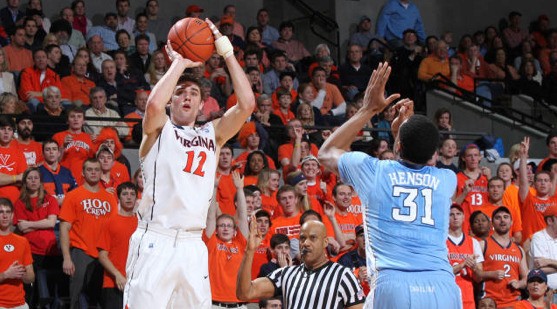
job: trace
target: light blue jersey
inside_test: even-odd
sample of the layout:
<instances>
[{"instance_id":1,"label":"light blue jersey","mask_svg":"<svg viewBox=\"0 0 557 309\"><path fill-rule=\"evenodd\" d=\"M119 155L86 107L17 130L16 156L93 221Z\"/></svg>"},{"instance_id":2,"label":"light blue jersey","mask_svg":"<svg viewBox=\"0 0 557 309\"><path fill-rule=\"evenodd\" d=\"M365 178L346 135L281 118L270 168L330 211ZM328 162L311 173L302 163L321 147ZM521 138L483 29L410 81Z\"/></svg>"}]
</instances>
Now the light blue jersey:
<instances>
[{"instance_id":1,"label":"light blue jersey","mask_svg":"<svg viewBox=\"0 0 557 309\"><path fill-rule=\"evenodd\" d=\"M432 304L431 308L436 308L435 302L431 303L432 295L443 297L443 291L448 288L451 300L460 299L460 293L455 283L452 268L449 263L446 242L448 229L451 200L457 184L456 176L452 171L428 166L419 166L401 162L388 160L381 161L362 152L347 152L340 157L338 168L342 181L353 186L362 202L366 237L366 257L368 269L378 291L385 291L384 299L396 300L401 308L420 308L423 303L418 307L404 305L418 302L423 300ZM389 296L389 288L385 288L392 285L393 281L397 281L397 292ZM406 292L401 293L400 285L407 285L408 298L403 296ZM417 280L413 283L406 281L411 272ZM425 282L439 282L445 286L433 286ZM372 292L371 298L382 296ZM424 285L419 284L423 277ZM385 283L382 290L381 282Z\"/></svg>"}]
</instances>

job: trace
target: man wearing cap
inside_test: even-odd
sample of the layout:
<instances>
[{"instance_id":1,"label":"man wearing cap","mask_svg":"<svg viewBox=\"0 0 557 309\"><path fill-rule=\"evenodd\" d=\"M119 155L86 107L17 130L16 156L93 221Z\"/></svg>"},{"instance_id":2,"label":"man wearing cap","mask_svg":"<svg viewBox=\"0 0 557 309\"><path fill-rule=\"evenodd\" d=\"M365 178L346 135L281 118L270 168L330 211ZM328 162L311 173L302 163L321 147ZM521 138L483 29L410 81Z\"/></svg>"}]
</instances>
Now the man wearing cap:
<instances>
[{"instance_id":1,"label":"man wearing cap","mask_svg":"<svg viewBox=\"0 0 557 309\"><path fill-rule=\"evenodd\" d=\"M392 47L396 48L402 45L402 35L403 31L410 28L415 30L418 35L419 41L424 42L426 37L423 22L419 10L416 5L408 0L389 0L379 15L377 27L377 35L385 39Z\"/></svg>"},{"instance_id":2,"label":"man wearing cap","mask_svg":"<svg viewBox=\"0 0 557 309\"><path fill-rule=\"evenodd\" d=\"M555 296L554 292L548 286L547 281L548 279L546 274L542 270L538 269L533 269L528 273L527 280L527 284L528 298L521 301L516 304L513 308L517 309L546 308L556 309L557 305L554 304ZM548 301L548 296L550 297Z\"/></svg>"},{"instance_id":3,"label":"man wearing cap","mask_svg":"<svg viewBox=\"0 0 557 309\"><path fill-rule=\"evenodd\" d=\"M512 52L516 52L516 50L521 44L524 41L528 38L529 34L527 30L520 27L522 13L515 11L510 12L508 17L509 25L506 29L503 30L503 38L507 46Z\"/></svg>"},{"instance_id":4,"label":"man wearing cap","mask_svg":"<svg viewBox=\"0 0 557 309\"><path fill-rule=\"evenodd\" d=\"M16 144L19 149L25 157L28 166L37 166L43 161L42 152L42 144L34 140L33 135L33 127L34 129L33 121L30 114L25 113L17 116L17 131L18 135L16 140Z\"/></svg>"},{"instance_id":5,"label":"man wearing cap","mask_svg":"<svg viewBox=\"0 0 557 309\"><path fill-rule=\"evenodd\" d=\"M512 217L508 208L502 205L493 212L492 220L494 231L493 235L480 243L485 260L483 266L484 276L483 274L485 296L494 299L499 307L503 308L507 307L511 307L519 300L520 294L520 289L526 287L526 279L528 271L525 254L522 248L515 244L510 237L510 231L512 223Z\"/></svg>"},{"instance_id":6,"label":"man wearing cap","mask_svg":"<svg viewBox=\"0 0 557 309\"><path fill-rule=\"evenodd\" d=\"M223 35L228 37L234 48L234 52L236 53L240 50L245 50L245 42L241 37L234 33L234 18L228 15L224 15L221 19L219 25L219 29L222 34Z\"/></svg>"},{"instance_id":7,"label":"man wearing cap","mask_svg":"<svg viewBox=\"0 0 557 309\"><path fill-rule=\"evenodd\" d=\"M458 205L453 204L450 209L450 216L448 237L446 241L449 261L452 266L456 281L461 291L463 306L464 309L474 309L475 305L473 283L481 280L483 274L482 265L484 259L479 242L474 238L463 232L462 228L465 218L463 209Z\"/></svg>"},{"instance_id":8,"label":"man wearing cap","mask_svg":"<svg viewBox=\"0 0 557 309\"><path fill-rule=\"evenodd\" d=\"M525 137L521 143L519 154L520 155L519 168L520 173L518 181L519 191L519 197L521 204L523 235L523 241L529 240L532 235L546 227L546 223L543 214L547 208L557 205L557 197L553 196L552 192L556 185L557 178L551 180L551 174L546 171L537 172L534 177L534 182L533 186L536 190L535 194L531 194L527 173L527 164L530 142L529 137Z\"/></svg>"},{"instance_id":9,"label":"man wearing cap","mask_svg":"<svg viewBox=\"0 0 557 309\"><path fill-rule=\"evenodd\" d=\"M190 5L186 8L185 12L185 16L191 18L201 18L201 13L205 12L204 11L204 9L197 5Z\"/></svg>"},{"instance_id":10,"label":"man wearing cap","mask_svg":"<svg viewBox=\"0 0 557 309\"><path fill-rule=\"evenodd\" d=\"M357 27L357 31L350 36L350 44L355 44L360 46L364 51L367 50L368 45L371 40L376 37L372 31L371 32L372 26L371 19L366 15L361 16Z\"/></svg>"},{"instance_id":11,"label":"man wearing cap","mask_svg":"<svg viewBox=\"0 0 557 309\"><path fill-rule=\"evenodd\" d=\"M232 4L227 4L223 9L223 17L230 17L232 21L232 28L233 28L232 32L243 40L245 40L245 33L243 25L236 21L236 6ZM221 22L215 25L219 26L223 23L221 18Z\"/></svg>"},{"instance_id":12,"label":"man wearing cap","mask_svg":"<svg viewBox=\"0 0 557 309\"><path fill-rule=\"evenodd\" d=\"M543 270L548 276L547 284L552 289L557 289L557 209L556 205L551 207L547 208L543 215L547 226L543 229L535 233L532 237L530 255L533 260L533 264L535 268ZM555 301L557 301L557 297L555 297Z\"/></svg>"},{"instance_id":13,"label":"man wearing cap","mask_svg":"<svg viewBox=\"0 0 557 309\"><path fill-rule=\"evenodd\" d=\"M345 253L338 261L338 263L353 270L360 269L360 272L366 273L365 269L366 267L365 237L364 236L364 228L362 224L355 226L354 232L356 236L356 241L357 247L354 249Z\"/></svg>"},{"instance_id":14,"label":"man wearing cap","mask_svg":"<svg viewBox=\"0 0 557 309\"><path fill-rule=\"evenodd\" d=\"M97 248L98 236L101 232L104 223L117 209L118 204L115 196L104 189L100 186L101 174L101 164L96 158L84 161L82 171L84 179L84 184L66 194L60 213L60 243L63 259L63 270L70 278L70 288L71 308L82 308L87 306L87 299L79 296L87 291L95 291L89 297L89 304L93 305L100 300L100 295L102 284L102 267L98 261L98 252Z\"/></svg>"},{"instance_id":15,"label":"man wearing cap","mask_svg":"<svg viewBox=\"0 0 557 309\"><path fill-rule=\"evenodd\" d=\"M279 26L279 32L280 36L278 40L271 43L273 48L281 50L285 52L289 61L294 63L312 55L309 52L305 47L301 41L293 39L294 31L294 24L289 21L283 21Z\"/></svg>"},{"instance_id":16,"label":"man wearing cap","mask_svg":"<svg viewBox=\"0 0 557 309\"><path fill-rule=\"evenodd\" d=\"M302 159L300 164L301 170L307 181L308 192L308 196L316 199L321 202L325 200L327 188L326 187L326 183L322 181L319 176L321 173L320 164L316 156L310 154Z\"/></svg>"},{"instance_id":17,"label":"man wearing cap","mask_svg":"<svg viewBox=\"0 0 557 309\"><path fill-rule=\"evenodd\" d=\"M90 29L87 33L87 40L89 41L93 36L98 35L100 36L104 44L105 51L109 51L118 49L119 47L116 41L116 33L118 25L118 18L116 13L112 12L109 12L105 14L104 20L105 24L100 26L95 26Z\"/></svg>"}]
</instances>

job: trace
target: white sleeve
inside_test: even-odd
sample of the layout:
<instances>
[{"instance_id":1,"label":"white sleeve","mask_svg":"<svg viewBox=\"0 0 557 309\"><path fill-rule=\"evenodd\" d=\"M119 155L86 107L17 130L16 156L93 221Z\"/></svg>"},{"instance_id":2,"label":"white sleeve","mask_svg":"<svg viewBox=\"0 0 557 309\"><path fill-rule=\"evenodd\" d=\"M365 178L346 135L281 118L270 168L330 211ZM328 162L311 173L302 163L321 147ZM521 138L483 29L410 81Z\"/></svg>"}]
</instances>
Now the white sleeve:
<instances>
[{"instance_id":1,"label":"white sleeve","mask_svg":"<svg viewBox=\"0 0 557 309\"><path fill-rule=\"evenodd\" d=\"M343 102L340 104L335 108L331 110L332 114L335 116L341 115L345 114L346 106L346 102Z\"/></svg>"},{"instance_id":2,"label":"white sleeve","mask_svg":"<svg viewBox=\"0 0 557 309\"><path fill-rule=\"evenodd\" d=\"M318 91L318 92L315 99L311 102L311 105L319 109L321 109L323 105L325 96L326 96L326 91L322 89Z\"/></svg>"},{"instance_id":3,"label":"white sleeve","mask_svg":"<svg viewBox=\"0 0 557 309\"><path fill-rule=\"evenodd\" d=\"M533 235L532 237L531 244L531 248L529 252L529 253L532 258L541 257L549 258L550 254L547 249L547 246L544 246L543 234L545 230L541 230Z\"/></svg>"},{"instance_id":4,"label":"white sleeve","mask_svg":"<svg viewBox=\"0 0 557 309\"><path fill-rule=\"evenodd\" d=\"M476 263L482 263L484 262L484 258L482 250L480 245L478 241L474 238L472 238L473 246L473 251L476 256L477 256L476 261Z\"/></svg>"}]
</instances>

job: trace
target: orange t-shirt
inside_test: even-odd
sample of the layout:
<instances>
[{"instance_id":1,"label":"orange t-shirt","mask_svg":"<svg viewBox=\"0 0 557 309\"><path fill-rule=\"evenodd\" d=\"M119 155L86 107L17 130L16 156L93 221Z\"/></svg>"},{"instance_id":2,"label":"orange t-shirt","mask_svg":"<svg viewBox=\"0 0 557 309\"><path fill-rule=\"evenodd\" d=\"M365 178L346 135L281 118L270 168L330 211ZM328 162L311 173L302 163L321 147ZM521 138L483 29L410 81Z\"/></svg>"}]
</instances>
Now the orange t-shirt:
<instances>
[{"instance_id":1,"label":"orange t-shirt","mask_svg":"<svg viewBox=\"0 0 557 309\"><path fill-rule=\"evenodd\" d=\"M244 178L244 186L255 185L257 185L258 180L258 176L254 175L246 175Z\"/></svg>"},{"instance_id":2,"label":"orange t-shirt","mask_svg":"<svg viewBox=\"0 0 557 309\"><path fill-rule=\"evenodd\" d=\"M457 244L453 243L451 239L447 238L446 242L448 250L448 257L451 265L456 265L465 261L470 256L474 255L473 241L471 237L463 233L463 239L461 243ZM459 273L455 275L455 280L461 291L464 309L474 309L475 305L473 287L473 278L472 270L468 267L464 267Z\"/></svg>"},{"instance_id":3,"label":"orange t-shirt","mask_svg":"<svg viewBox=\"0 0 557 309\"><path fill-rule=\"evenodd\" d=\"M61 149L64 149L62 158L61 165L69 169L79 185L83 184L82 166L84 161L93 155L93 144L89 134L83 132L76 134L71 133L68 131L63 131L55 134L53 138L58 144ZM67 135L72 135L73 140L64 146L64 141Z\"/></svg>"},{"instance_id":4,"label":"orange t-shirt","mask_svg":"<svg viewBox=\"0 0 557 309\"><path fill-rule=\"evenodd\" d=\"M279 110L281 109L275 109L273 112L273 114L277 115L281 120L284 125L287 125L289 121L296 118L296 117L289 109L286 114L285 114Z\"/></svg>"},{"instance_id":5,"label":"orange t-shirt","mask_svg":"<svg viewBox=\"0 0 557 309\"><path fill-rule=\"evenodd\" d=\"M81 249L90 256L96 258L98 257L97 242L102 229L103 223L110 217L112 213L117 211L117 201L114 196L105 190L100 188L98 192L92 192L88 190L83 186L79 187L69 192L66 196L63 202L59 218L64 221L68 222L72 225L69 233L70 239L70 246Z\"/></svg>"},{"instance_id":6,"label":"orange t-shirt","mask_svg":"<svg viewBox=\"0 0 557 309\"><path fill-rule=\"evenodd\" d=\"M465 218L470 218L471 213L472 213L488 201L488 180L486 176L482 174L480 174L479 178L475 180L472 189L468 193L461 205L464 212ZM465 185L465 182L470 179L467 175L460 171L457 175L457 196L461 194ZM464 219L463 227L463 231L470 231L469 221Z\"/></svg>"},{"instance_id":7,"label":"orange t-shirt","mask_svg":"<svg viewBox=\"0 0 557 309\"><path fill-rule=\"evenodd\" d=\"M25 157L19 149L16 144L10 142L10 146L6 147L0 147L0 173L11 175L17 175L22 174L26 170L28 166ZM20 192L20 188L15 185L6 185L0 187L0 196L8 198L12 203L15 203L19 197Z\"/></svg>"},{"instance_id":8,"label":"orange t-shirt","mask_svg":"<svg viewBox=\"0 0 557 309\"><path fill-rule=\"evenodd\" d=\"M236 212L234 201L235 196L236 192L236 188L234 185L231 174L225 175L217 172L217 178L220 177L219 184L216 190L217 190L216 198L220 209L224 214L228 214L234 216Z\"/></svg>"},{"instance_id":9,"label":"orange t-shirt","mask_svg":"<svg viewBox=\"0 0 557 309\"><path fill-rule=\"evenodd\" d=\"M545 228L546 224L543 214L548 207L555 206L557 203L557 197L550 197L546 199L541 199L534 195L529 192L526 198L521 206L522 221L523 225L522 240L523 242L531 237L535 233Z\"/></svg>"},{"instance_id":10,"label":"orange t-shirt","mask_svg":"<svg viewBox=\"0 0 557 309\"><path fill-rule=\"evenodd\" d=\"M517 303L514 305L514 309L545 309L545 307L536 307L533 305L527 300L521 300L521 301ZM557 309L557 304L552 304L550 308L553 309Z\"/></svg>"},{"instance_id":11,"label":"orange t-shirt","mask_svg":"<svg viewBox=\"0 0 557 309\"><path fill-rule=\"evenodd\" d=\"M485 296L493 298L499 307L510 307L519 300L520 294L520 290L511 290L509 286L509 282L520 279L520 265L521 261L524 257L522 252L518 246L510 240L509 244L504 247L496 241L491 236L486 239L485 245L483 271L505 270L505 278L501 280L488 280L484 282Z\"/></svg>"},{"instance_id":12,"label":"orange t-shirt","mask_svg":"<svg viewBox=\"0 0 557 309\"><path fill-rule=\"evenodd\" d=\"M314 184L310 184L308 180L307 191L308 198L309 197L315 199L320 202L325 200L326 196L320 186L320 179L318 178L315 182Z\"/></svg>"},{"instance_id":13,"label":"orange t-shirt","mask_svg":"<svg viewBox=\"0 0 557 309\"><path fill-rule=\"evenodd\" d=\"M519 189L515 184L510 184L505 190L503 197L503 205L509 208L512 216L513 223L512 232L517 232L522 231L523 227L522 226L522 218L520 202L518 193ZM536 193L535 189L530 188L530 193L535 194Z\"/></svg>"},{"instance_id":14,"label":"orange t-shirt","mask_svg":"<svg viewBox=\"0 0 557 309\"><path fill-rule=\"evenodd\" d=\"M119 184L130 181L130 176L127 167L122 163L118 161L114 161L114 164L111 170L110 176Z\"/></svg>"},{"instance_id":15,"label":"orange t-shirt","mask_svg":"<svg viewBox=\"0 0 557 309\"><path fill-rule=\"evenodd\" d=\"M273 110L275 110L279 109L280 105L278 101L277 94L277 90L275 90L272 94L271 96L273 105L272 106ZM297 91L293 88L290 91L291 97L293 101L298 95Z\"/></svg>"},{"instance_id":16,"label":"orange t-shirt","mask_svg":"<svg viewBox=\"0 0 557 309\"><path fill-rule=\"evenodd\" d=\"M256 250L254 254L251 273L252 280L258 277L260 270L261 266L269 262L268 256L269 258L270 244L270 238L272 237L271 233L267 233L265 237L262 242Z\"/></svg>"},{"instance_id":17,"label":"orange t-shirt","mask_svg":"<svg viewBox=\"0 0 557 309\"><path fill-rule=\"evenodd\" d=\"M281 207L280 207L276 197L276 192L272 192L271 196L266 195L262 193L261 195L262 203L262 209L268 211L271 216L273 219L282 215L282 211Z\"/></svg>"},{"instance_id":18,"label":"orange t-shirt","mask_svg":"<svg viewBox=\"0 0 557 309\"><path fill-rule=\"evenodd\" d=\"M339 255L343 254L344 252L352 250L357 248L357 245L355 241L356 237L355 232L355 227L359 225L363 224L363 218L360 214L356 214L348 212L344 215L340 214L338 210L335 213L335 217L338 224L343 234L348 236L352 241L351 242L352 246L346 250L339 252ZM334 231L331 220L327 216L323 216L323 222L327 230L327 235L335 236Z\"/></svg>"},{"instance_id":19,"label":"orange t-shirt","mask_svg":"<svg viewBox=\"0 0 557 309\"><path fill-rule=\"evenodd\" d=\"M278 151L278 161L281 162L284 158L291 160L294 148L294 147L293 143L287 143L279 146ZM318 149L316 145L312 143L311 146L310 153L316 157L317 157L319 149Z\"/></svg>"},{"instance_id":20,"label":"orange t-shirt","mask_svg":"<svg viewBox=\"0 0 557 309\"><path fill-rule=\"evenodd\" d=\"M29 144L25 144L18 141L14 139L13 143L15 143L19 149L23 154L26 160L28 166L37 166L43 162L44 160L42 152L42 144L38 142L31 140Z\"/></svg>"},{"instance_id":21,"label":"orange t-shirt","mask_svg":"<svg viewBox=\"0 0 557 309\"><path fill-rule=\"evenodd\" d=\"M0 271L3 272L7 270L13 263L15 261L24 266L32 265L33 261L30 246L27 239L13 233L6 235L0 235L0 263ZM0 307L10 308L20 306L25 304L25 294L22 280L14 279L8 279L0 282Z\"/></svg>"},{"instance_id":22,"label":"orange t-shirt","mask_svg":"<svg viewBox=\"0 0 557 309\"><path fill-rule=\"evenodd\" d=\"M283 234L287 235L290 239L299 237L301 227L299 223L302 214L298 212L298 214L292 217L285 217L283 216L273 219L271 228L274 234Z\"/></svg>"},{"instance_id":23,"label":"orange t-shirt","mask_svg":"<svg viewBox=\"0 0 557 309\"><path fill-rule=\"evenodd\" d=\"M327 82L325 88L326 94L324 99L322 107L320 109L321 115L326 115L331 109L335 108L343 102L345 101L340 91L336 85ZM312 85L312 89L316 97L318 92L316 88Z\"/></svg>"},{"instance_id":24,"label":"orange t-shirt","mask_svg":"<svg viewBox=\"0 0 557 309\"><path fill-rule=\"evenodd\" d=\"M118 271L124 276L126 276L126 267L129 245L129 240L136 229L138 224L138 220L136 216L124 216L117 213L106 220L99 238L97 246L98 250L104 250L108 252L108 257ZM103 288L112 288L116 287L115 278L105 270L104 273L103 284Z\"/></svg>"},{"instance_id":25,"label":"orange t-shirt","mask_svg":"<svg viewBox=\"0 0 557 309\"><path fill-rule=\"evenodd\" d=\"M231 242L225 243L218 238L215 233L208 239L203 232L203 239L207 245L209 260L209 273L212 296L212 300L222 302L241 302L235 297L237 275L247 243L243 235L238 232Z\"/></svg>"}]
</instances>

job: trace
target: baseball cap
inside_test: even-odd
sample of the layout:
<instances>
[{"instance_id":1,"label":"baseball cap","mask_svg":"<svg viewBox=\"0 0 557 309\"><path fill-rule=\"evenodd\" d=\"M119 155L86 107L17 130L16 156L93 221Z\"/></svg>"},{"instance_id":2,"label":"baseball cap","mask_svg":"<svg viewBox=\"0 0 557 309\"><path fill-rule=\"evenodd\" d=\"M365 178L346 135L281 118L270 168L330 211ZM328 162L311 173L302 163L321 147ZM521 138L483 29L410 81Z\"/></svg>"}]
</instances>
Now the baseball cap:
<instances>
[{"instance_id":1,"label":"baseball cap","mask_svg":"<svg viewBox=\"0 0 557 309\"><path fill-rule=\"evenodd\" d=\"M229 24L233 25L234 23L234 19L232 17L228 16L223 16L220 21L220 25Z\"/></svg>"},{"instance_id":2,"label":"baseball cap","mask_svg":"<svg viewBox=\"0 0 557 309\"><path fill-rule=\"evenodd\" d=\"M362 15L359 20L359 23L361 23L367 20L370 21L371 21L371 18L366 15Z\"/></svg>"},{"instance_id":3,"label":"baseball cap","mask_svg":"<svg viewBox=\"0 0 557 309\"><path fill-rule=\"evenodd\" d=\"M101 144L101 145L98 150L96 154L96 156L97 158L102 151L106 151L113 155L114 157L114 152L106 145L105 144Z\"/></svg>"},{"instance_id":4,"label":"baseball cap","mask_svg":"<svg viewBox=\"0 0 557 309\"><path fill-rule=\"evenodd\" d=\"M287 183L292 186L294 186L301 182L301 181L306 180L306 178L303 173L299 172L301 171L297 171L289 174L288 173L287 179Z\"/></svg>"},{"instance_id":5,"label":"baseball cap","mask_svg":"<svg viewBox=\"0 0 557 309\"><path fill-rule=\"evenodd\" d=\"M537 166L536 165L533 160L527 160L527 165L531 165L533 169L533 171L535 171ZM515 170L515 171L519 169L520 159L517 159L513 165L513 170Z\"/></svg>"},{"instance_id":6,"label":"baseball cap","mask_svg":"<svg viewBox=\"0 0 557 309\"><path fill-rule=\"evenodd\" d=\"M355 227L355 234L358 235L361 233L364 233L364 229L363 225L359 225Z\"/></svg>"},{"instance_id":7,"label":"baseball cap","mask_svg":"<svg viewBox=\"0 0 557 309\"><path fill-rule=\"evenodd\" d=\"M309 155L307 156L302 159L301 163L302 167L306 162L313 160L317 162L319 166L320 164L318 160L315 156L311 155Z\"/></svg>"},{"instance_id":8,"label":"baseball cap","mask_svg":"<svg viewBox=\"0 0 557 309\"><path fill-rule=\"evenodd\" d=\"M537 278L542 280L545 283L547 283L547 276L542 270L538 269L532 269L528 274L527 278L527 282L531 282L532 280Z\"/></svg>"},{"instance_id":9,"label":"baseball cap","mask_svg":"<svg viewBox=\"0 0 557 309\"><path fill-rule=\"evenodd\" d=\"M188 15L195 12L196 13L204 12L204 9L197 5L189 5L186 9L186 14L188 14Z\"/></svg>"},{"instance_id":10,"label":"baseball cap","mask_svg":"<svg viewBox=\"0 0 557 309\"><path fill-rule=\"evenodd\" d=\"M543 215L544 217L557 216L557 206L554 205L547 208L546 209L543 213Z\"/></svg>"}]
</instances>

